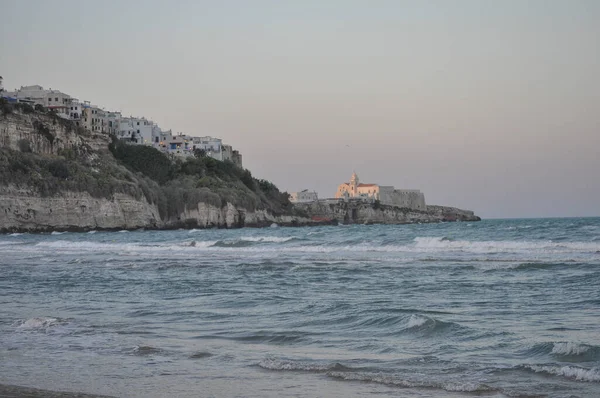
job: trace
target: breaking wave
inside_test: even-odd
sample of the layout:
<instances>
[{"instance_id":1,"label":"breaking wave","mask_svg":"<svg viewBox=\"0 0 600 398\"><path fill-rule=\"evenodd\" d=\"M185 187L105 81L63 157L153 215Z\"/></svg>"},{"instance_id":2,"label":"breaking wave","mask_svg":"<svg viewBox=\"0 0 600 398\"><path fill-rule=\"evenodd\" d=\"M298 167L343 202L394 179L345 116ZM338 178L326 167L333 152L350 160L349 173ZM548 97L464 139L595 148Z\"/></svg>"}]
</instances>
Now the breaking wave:
<instances>
[{"instance_id":1,"label":"breaking wave","mask_svg":"<svg viewBox=\"0 0 600 398\"><path fill-rule=\"evenodd\" d=\"M551 375L560 376L578 381L589 382L600 382L600 368L593 368L589 369L572 366L537 365L524 365L523 368L538 373L543 373Z\"/></svg>"},{"instance_id":2,"label":"breaking wave","mask_svg":"<svg viewBox=\"0 0 600 398\"><path fill-rule=\"evenodd\" d=\"M301 361L281 360L270 358L265 358L257 364L260 368L277 371L292 371L321 373L333 379L344 381L355 381L375 383L398 387L411 388L439 389L451 392L490 392L494 390L485 384L468 381L441 381L419 380L414 378L374 371L365 371L367 368L357 368L345 366L337 362L329 363Z\"/></svg>"},{"instance_id":3,"label":"breaking wave","mask_svg":"<svg viewBox=\"0 0 600 398\"><path fill-rule=\"evenodd\" d=\"M452 240L445 237L416 237L414 240L414 248L423 251L442 249L452 251L465 251L477 253L504 252L539 251L568 252L566 251L595 252L600 250L600 243L590 242L565 242L541 241L478 241Z\"/></svg>"},{"instance_id":4,"label":"breaking wave","mask_svg":"<svg viewBox=\"0 0 600 398\"><path fill-rule=\"evenodd\" d=\"M279 360L271 358L266 358L259 362L258 366L264 369L282 371L294 371L317 372L322 372L338 370L350 370L351 368L346 367L338 363L318 363L298 361L291 361Z\"/></svg>"},{"instance_id":5,"label":"breaking wave","mask_svg":"<svg viewBox=\"0 0 600 398\"><path fill-rule=\"evenodd\" d=\"M441 389L450 392L467 392L471 393L490 392L495 391L490 387L482 383L463 381L449 381L439 382L423 380L412 380L408 378L403 378L399 376L380 373L356 372L342 372L332 371L327 373L327 376L340 380L349 381L356 381L376 383L391 386L410 388Z\"/></svg>"},{"instance_id":6,"label":"breaking wave","mask_svg":"<svg viewBox=\"0 0 600 398\"><path fill-rule=\"evenodd\" d=\"M599 360L600 358L600 347L586 344L570 342L548 342L534 345L533 347L525 352L525 356L550 356L562 361L573 362L579 362Z\"/></svg>"},{"instance_id":7,"label":"breaking wave","mask_svg":"<svg viewBox=\"0 0 600 398\"><path fill-rule=\"evenodd\" d=\"M564 265L567 261L581 261L581 257L592 253L600 252L600 242L567 242L503 241L480 241L452 240L442 237L417 237L411 242L382 245L372 242L332 242L328 243L292 236L267 236L259 237L246 236L237 238L214 240L183 240L156 243L73 241L63 240L38 242L34 246L38 248L55 248L70 252L78 251L145 252L184 252L188 250L233 250L242 252L269 253L289 252L326 254L337 253L344 255L351 253L415 253L419 255L431 253L435 257L431 261L440 260L439 255L458 257L468 254L484 254L475 259L458 258L460 262L470 260L481 263L476 267L491 270L517 269L522 270L532 270ZM512 254L511 258L496 259L496 254Z\"/></svg>"},{"instance_id":8,"label":"breaking wave","mask_svg":"<svg viewBox=\"0 0 600 398\"><path fill-rule=\"evenodd\" d=\"M66 325L67 321L59 318L47 317L36 317L23 320L19 320L13 325L16 326L18 330L42 330L47 331L52 328L57 326Z\"/></svg>"}]
</instances>

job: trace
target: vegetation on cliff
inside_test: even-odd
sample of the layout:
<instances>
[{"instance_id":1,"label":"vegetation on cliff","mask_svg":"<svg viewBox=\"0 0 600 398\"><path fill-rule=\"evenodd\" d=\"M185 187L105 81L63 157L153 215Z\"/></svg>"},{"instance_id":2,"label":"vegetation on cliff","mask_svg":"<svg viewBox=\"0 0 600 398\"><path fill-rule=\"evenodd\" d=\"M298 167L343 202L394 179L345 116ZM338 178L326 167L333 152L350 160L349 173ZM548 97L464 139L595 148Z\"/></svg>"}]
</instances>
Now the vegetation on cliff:
<instances>
[{"instance_id":1,"label":"vegetation on cliff","mask_svg":"<svg viewBox=\"0 0 600 398\"><path fill-rule=\"evenodd\" d=\"M176 219L187 209L194 209L201 202L220 207L230 203L238 208L252 211L263 209L277 215L293 213L293 206L289 201L287 193L282 193L271 182L254 178L250 171L238 167L231 162L223 162L201 155L185 159L173 158L151 147L128 144L113 137L107 151L92 151L89 146L83 145L67 147L58 150L53 155L34 153L30 142L24 138L18 141L18 150L5 147L0 148L0 185L37 190L42 196L52 196L64 191L87 192L94 197L111 198L117 193L124 193L139 199L143 197L149 202L157 205L161 216L164 220ZM75 126L71 122L60 119L50 112L33 108L26 104L8 104L4 100L0 106L3 117L15 111L25 114L33 113L42 117L42 122L35 122L29 129L52 144L54 137L51 130L59 123L68 125L61 126L87 138L91 133Z\"/></svg>"},{"instance_id":2,"label":"vegetation on cliff","mask_svg":"<svg viewBox=\"0 0 600 398\"><path fill-rule=\"evenodd\" d=\"M265 180L254 178L249 170L240 168L230 161L219 161L210 157L204 156L184 158L172 158L152 147L137 145L132 145L114 138L109 148L115 158L130 170L150 179L161 188L159 193L155 191L145 195L155 203L161 204L161 191L168 203L167 215L179 214L186 208L194 208L201 202L222 206L230 203L238 207L251 211L259 209L266 209L276 215L291 213L294 208L289 201L288 194L280 192L275 185ZM159 194L156 203L154 195ZM166 210L159 205L161 212Z\"/></svg>"}]
</instances>

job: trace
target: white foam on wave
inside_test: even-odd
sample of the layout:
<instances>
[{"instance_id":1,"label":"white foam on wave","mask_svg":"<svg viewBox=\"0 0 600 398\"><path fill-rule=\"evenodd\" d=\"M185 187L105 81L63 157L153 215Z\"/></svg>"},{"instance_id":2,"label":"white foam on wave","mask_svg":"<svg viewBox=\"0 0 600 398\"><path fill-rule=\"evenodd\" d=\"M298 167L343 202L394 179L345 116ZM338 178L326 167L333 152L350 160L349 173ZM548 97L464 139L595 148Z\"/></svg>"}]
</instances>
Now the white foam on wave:
<instances>
[{"instance_id":1,"label":"white foam on wave","mask_svg":"<svg viewBox=\"0 0 600 398\"><path fill-rule=\"evenodd\" d=\"M224 241L209 241L197 240L193 243L189 241L138 243L140 242L103 242L58 240L53 242L45 241L34 244L38 249L51 248L70 252L77 251L110 251L124 253L132 252L141 253L147 252L156 253L163 252L170 255L174 252L183 255L188 255L190 251L201 251L259 253L264 254L286 252L313 253L342 253L346 256L350 253L431 253L435 256L456 252L488 255L489 254L506 253L513 254L510 264L492 264L491 267L506 268L515 268L525 261L534 261L551 256L561 255L561 262L566 261L564 256L576 256L584 254L600 252L600 242L569 242L563 243L523 241L453 241L439 237L417 237L413 241L398 245L379 245L372 243L345 245L255 245L236 246L236 242L277 243L284 243L297 238L292 236L246 236L225 241L225 245L217 244Z\"/></svg>"},{"instance_id":2,"label":"white foam on wave","mask_svg":"<svg viewBox=\"0 0 600 398\"><path fill-rule=\"evenodd\" d=\"M130 231L126 230L121 230L117 232L121 233L127 233Z\"/></svg>"},{"instance_id":3,"label":"white foam on wave","mask_svg":"<svg viewBox=\"0 0 600 398\"><path fill-rule=\"evenodd\" d=\"M57 318L47 317L36 317L34 318L30 318L26 320L18 321L18 329L26 330L45 329L50 327L59 325L59 321Z\"/></svg>"},{"instance_id":4,"label":"white foam on wave","mask_svg":"<svg viewBox=\"0 0 600 398\"><path fill-rule=\"evenodd\" d=\"M98 231L94 230L90 230L92 231L88 231L88 234L94 234Z\"/></svg>"},{"instance_id":5,"label":"white foam on wave","mask_svg":"<svg viewBox=\"0 0 600 398\"><path fill-rule=\"evenodd\" d=\"M516 252L532 251L541 252L595 252L600 250L600 244L595 242L564 242L540 241L471 241L459 240L455 241L442 237L416 237L414 240L414 248L418 251L437 251L441 250L450 251L461 251L477 253Z\"/></svg>"},{"instance_id":6,"label":"white foam on wave","mask_svg":"<svg viewBox=\"0 0 600 398\"><path fill-rule=\"evenodd\" d=\"M67 233L65 232L54 231L50 233L52 234L50 235L61 235Z\"/></svg>"},{"instance_id":7,"label":"white foam on wave","mask_svg":"<svg viewBox=\"0 0 600 398\"><path fill-rule=\"evenodd\" d=\"M563 355L580 355L585 353L589 351L590 346L584 344L580 344L569 342L553 342L553 348L551 352L552 354Z\"/></svg>"},{"instance_id":8,"label":"white foam on wave","mask_svg":"<svg viewBox=\"0 0 600 398\"><path fill-rule=\"evenodd\" d=\"M527 365L525 367L530 369L537 373L545 373L565 377L579 381L592 382L600 382L600 368L593 368L589 369L570 366L565 366L535 365Z\"/></svg>"},{"instance_id":9,"label":"white foam on wave","mask_svg":"<svg viewBox=\"0 0 600 398\"><path fill-rule=\"evenodd\" d=\"M14 241L0 241L0 246L11 246L24 243L23 241L16 241L12 240Z\"/></svg>"},{"instance_id":10,"label":"white foam on wave","mask_svg":"<svg viewBox=\"0 0 600 398\"><path fill-rule=\"evenodd\" d=\"M278 360L270 358L262 359L258 364L259 367L270 370L303 371L325 371L329 370L339 365L335 364L320 364L298 361L286 361Z\"/></svg>"},{"instance_id":11,"label":"white foam on wave","mask_svg":"<svg viewBox=\"0 0 600 398\"><path fill-rule=\"evenodd\" d=\"M428 318L420 315L414 314L412 314L409 319L407 324L407 328L414 328L422 326L429 320Z\"/></svg>"},{"instance_id":12,"label":"white foam on wave","mask_svg":"<svg viewBox=\"0 0 600 398\"><path fill-rule=\"evenodd\" d=\"M12 233L7 235L10 236L14 237L23 235L25 233Z\"/></svg>"},{"instance_id":13,"label":"white foam on wave","mask_svg":"<svg viewBox=\"0 0 600 398\"><path fill-rule=\"evenodd\" d=\"M218 241L195 241L179 242L175 243L171 242L163 242L150 245L147 244L143 245L135 243L112 243L84 241L70 241L60 240L58 241L39 242L35 246L41 248L46 248L61 249L69 251L91 251L146 252L154 252L194 250L200 248L208 248L213 246Z\"/></svg>"},{"instance_id":14,"label":"white foam on wave","mask_svg":"<svg viewBox=\"0 0 600 398\"><path fill-rule=\"evenodd\" d=\"M262 242L281 243L286 242L291 240L295 238L296 237L283 237L267 236L263 236L261 237L241 237L240 239L241 241L256 242Z\"/></svg>"},{"instance_id":15,"label":"white foam on wave","mask_svg":"<svg viewBox=\"0 0 600 398\"><path fill-rule=\"evenodd\" d=\"M488 386L474 382L462 381L455 381L435 382L423 380L411 380L394 375L379 373L355 372L345 372L334 371L326 373L329 376L338 379L349 381L357 381L368 382L400 387L413 388L435 388L445 390L451 392L482 392L492 390Z\"/></svg>"}]
</instances>

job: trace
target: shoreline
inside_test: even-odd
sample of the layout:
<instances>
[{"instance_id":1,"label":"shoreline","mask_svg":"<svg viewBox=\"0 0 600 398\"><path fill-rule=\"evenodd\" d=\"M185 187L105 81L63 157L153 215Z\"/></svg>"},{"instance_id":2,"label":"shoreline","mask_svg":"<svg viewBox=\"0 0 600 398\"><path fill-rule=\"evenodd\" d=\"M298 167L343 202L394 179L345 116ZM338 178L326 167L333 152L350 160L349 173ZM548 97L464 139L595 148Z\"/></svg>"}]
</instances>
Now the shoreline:
<instances>
[{"instance_id":1,"label":"shoreline","mask_svg":"<svg viewBox=\"0 0 600 398\"><path fill-rule=\"evenodd\" d=\"M356 225L403 225L426 224L441 224L457 222L478 222L482 219L477 220L458 220L454 221L442 220L430 221L408 222L395 222L397 223L383 222L351 223L346 223L335 220L325 222L280 224L280 223L270 223L263 225L258 225L254 224L248 225L227 227L218 225L205 227L199 226L190 227L186 225L178 226L159 227L121 228L82 228L78 227L62 228L51 228L53 227L31 229L23 228L0 228L0 235L21 234L50 234L54 232L61 233L86 233L94 231L99 232L115 232L126 231L130 232L141 231L169 231L184 230L188 231L193 230L209 230L213 229L234 230L246 228L253 229L262 229L271 228L273 224L276 224L278 228L307 228L323 226Z\"/></svg>"},{"instance_id":2,"label":"shoreline","mask_svg":"<svg viewBox=\"0 0 600 398\"><path fill-rule=\"evenodd\" d=\"M5 398L116 398L114 397L77 392L56 391L29 387L12 385L0 383L0 397Z\"/></svg>"}]
</instances>

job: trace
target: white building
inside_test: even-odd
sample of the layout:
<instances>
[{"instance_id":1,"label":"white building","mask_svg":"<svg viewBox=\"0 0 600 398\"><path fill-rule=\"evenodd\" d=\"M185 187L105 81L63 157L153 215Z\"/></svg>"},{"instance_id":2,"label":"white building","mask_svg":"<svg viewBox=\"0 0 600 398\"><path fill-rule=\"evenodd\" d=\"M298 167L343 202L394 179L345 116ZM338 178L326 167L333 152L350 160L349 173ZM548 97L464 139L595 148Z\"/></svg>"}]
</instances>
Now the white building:
<instances>
[{"instance_id":1,"label":"white building","mask_svg":"<svg viewBox=\"0 0 600 398\"><path fill-rule=\"evenodd\" d=\"M218 138L216 138L209 136L203 137L192 137L192 151L197 149L205 151L207 156L209 156L221 161L223 161L222 140Z\"/></svg>"},{"instance_id":2,"label":"white building","mask_svg":"<svg viewBox=\"0 0 600 398\"><path fill-rule=\"evenodd\" d=\"M127 140L133 142L138 143L137 138L135 132L134 126L134 122L133 118L129 117L125 117L118 120L117 134L116 134L119 139Z\"/></svg>"},{"instance_id":3,"label":"white building","mask_svg":"<svg viewBox=\"0 0 600 398\"><path fill-rule=\"evenodd\" d=\"M38 85L33 85L31 86L21 86L21 88L11 92L5 92L4 96L13 98L20 102L28 102L32 104L40 104L46 106L46 96L49 90L45 90L42 86Z\"/></svg>"},{"instance_id":4,"label":"white building","mask_svg":"<svg viewBox=\"0 0 600 398\"><path fill-rule=\"evenodd\" d=\"M107 134L113 134L117 135L119 130L119 124L122 117L120 112L114 112L106 111L104 117L106 129Z\"/></svg>"},{"instance_id":5,"label":"white building","mask_svg":"<svg viewBox=\"0 0 600 398\"><path fill-rule=\"evenodd\" d=\"M318 199L317 193L314 191L310 191L306 189L298 192L294 192L290 193L290 199L289 197L290 202L294 203L309 202L317 201Z\"/></svg>"},{"instance_id":6,"label":"white building","mask_svg":"<svg viewBox=\"0 0 600 398\"><path fill-rule=\"evenodd\" d=\"M118 130L116 135L120 139L124 139L139 144L152 145L153 139L154 123L146 118L127 117L125 118L121 117L118 121Z\"/></svg>"}]
</instances>

